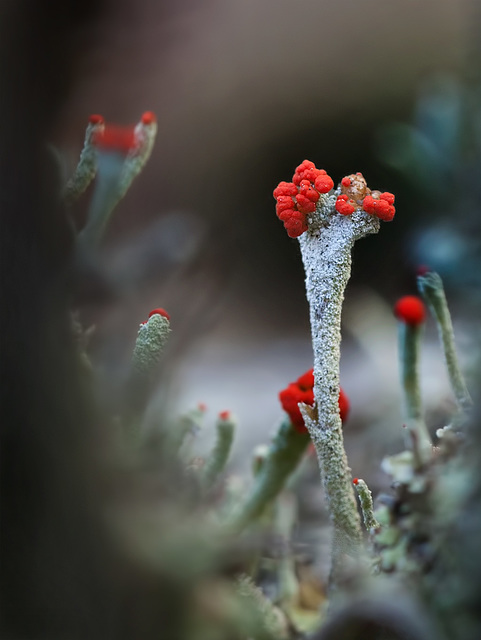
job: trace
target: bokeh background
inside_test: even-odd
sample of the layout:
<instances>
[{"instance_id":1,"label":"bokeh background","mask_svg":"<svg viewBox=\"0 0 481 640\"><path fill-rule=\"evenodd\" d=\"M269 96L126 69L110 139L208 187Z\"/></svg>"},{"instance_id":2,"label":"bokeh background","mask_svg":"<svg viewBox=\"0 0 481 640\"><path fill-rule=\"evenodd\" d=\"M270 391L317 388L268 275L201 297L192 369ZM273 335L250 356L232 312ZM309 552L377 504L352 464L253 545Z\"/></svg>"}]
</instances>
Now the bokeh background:
<instances>
[{"instance_id":1,"label":"bokeh background","mask_svg":"<svg viewBox=\"0 0 481 640\"><path fill-rule=\"evenodd\" d=\"M396 352L396 323L390 308L400 295L415 293L415 270L420 263L430 264L445 278L463 365L472 372L477 364L479 297L480 129L479 90L479 8L474 0L298 0L219 0L163 2L118 0L85 35L87 48L78 62L76 84L51 137L64 156L66 176L76 164L89 114L100 113L111 123L133 124L146 109L157 113L159 130L152 158L117 210L103 242L99 272L83 286L80 310L85 325L94 325L90 348L112 396L127 367L138 326L152 308L162 306L171 314L173 333L152 411L174 416L202 402L208 405L212 420L219 410L231 409L241 420L233 464L239 468L249 463L251 446L267 440L282 414L276 394L312 365L307 306L304 296L302 266L296 240L290 240L275 215L272 191L280 180L289 180L297 164L308 157L338 181L348 173L362 171L371 187L396 193L396 220L382 226L380 234L357 243L344 312L341 383L351 399L351 416L344 429L353 472L378 485L384 480L376 475L381 454L399 450L402 423ZM423 390L431 429L441 427L453 406L432 323L428 323L423 360ZM82 225L91 192L87 192L73 212L78 226ZM211 440L208 432L199 450Z\"/></svg>"}]
</instances>

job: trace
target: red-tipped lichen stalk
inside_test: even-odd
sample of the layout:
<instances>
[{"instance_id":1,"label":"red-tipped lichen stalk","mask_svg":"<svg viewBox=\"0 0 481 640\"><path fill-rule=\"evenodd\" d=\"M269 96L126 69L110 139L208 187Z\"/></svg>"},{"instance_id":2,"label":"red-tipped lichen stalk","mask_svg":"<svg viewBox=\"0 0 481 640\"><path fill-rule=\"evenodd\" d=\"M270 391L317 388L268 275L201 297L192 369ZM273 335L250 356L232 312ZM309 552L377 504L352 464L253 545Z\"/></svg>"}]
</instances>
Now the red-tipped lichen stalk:
<instances>
[{"instance_id":1,"label":"red-tipped lichen stalk","mask_svg":"<svg viewBox=\"0 0 481 640\"><path fill-rule=\"evenodd\" d=\"M465 410L471 407L472 401L459 365L454 340L454 333L450 314L441 278L436 272L427 270L426 272L419 274L417 281L419 290L430 309L437 323L438 331L444 354L445 361L451 386L457 403L461 410Z\"/></svg>"},{"instance_id":2,"label":"red-tipped lichen stalk","mask_svg":"<svg viewBox=\"0 0 481 640\"><path fill-rule=\"evenodd\" d=\"M127 405L125 409L127 415L130 420L139 418L149 398L161 356L170 333L170 316L163 308L158 308L151 311L146 322L140 324L132 357L131 368L126 388L125 399Z\"/></svg>"},{"instance_id":3,"label":"red-tipped lichen stalk","mask_svg":"<svg viewBox=\"0 0 481 640\"><path fill-rule=\"evenodd\" d=\"M426 314L425 307L421 299L416 296L405 296L397 301L394 307L394 313L398 320L399 350L399 359L401 383L403 392L404 416L409 437L408 446L415 447L421 457L421 461L425 461L431 455L432 447L431 439L424 420L423 413L419 370L421 338Z\"/></svg>"},{"instance_id":4,"label":"red-tipped lichen stalk","mask_svg":"<svg viewBox=\"0 0 481 640\"><path fill-rule=\"evenodd\" d=\"M208 491L215 483L224 469L227 463L231 449L234 437L237 421L230 411L222 411L219 414L216 426L217 435L215 444L213 449L207 458L203 467L201 483L204 491Z\"/></svg>"},{"instance_id":5,"label":"red-tipped lichen stalk","mask_svg":"<svg viewBox=\"0 0 481 640\"><path fill-rule=\"evenodd\" d=\"M81 152L78 164L74 173L67 183L63 193L63 197L67 205L71 205L86 189L95 176L97 169L97 152L93 142L97 136L101 135L104 130L105 124L103 117L99 115L95 114L90 116L86 129L83 148Z\"/></svg>"},{"instance_id":6,"label":"red-tipped lichen stalk","mask_svg":"<svg viewBox=\"0 0 481 640\"><path fill-rule=\"evenodd\" d=\"M361 174L353 174L344 178L337 191L332 192L333 182L324 171L318 170L312 162L304 161L296 170L292 183L281 183L273 193L277 200L277 215L284 223L290 237L298 237L306 274L306 293L309 304L314 360L314 392L316 404L314 409L300 405L304 420L316 448L334 533L332 577L334 582L341 567L344 552L357 558L362 544L362 531L343 442L342 426L339 410L339 373L341 332L340 328L342 303L351 268L351 251L356 240L380 230L380 219L391 220L394 215L394 195L370 190ZM305 192L306 198L314 203L314 207L301 198L301 186ZM298 226L297 221L299 213L302 217ZM318 195L310 192L311 187Z\"/></svg>"},{"instance_id":7,"label":"red-tipped lichen stalk","mask_svg":"<svg viewBox=\"0 0 481 640\"><path fill-rule=\"evenodd\" d=\"M151 155L157 129L156 119L152 112L145 112L136 127L120 127L112 125L107 125L96 133L92 140L92 145L96 148L97 176L96 183L88 214L87 223L80 233L78 240L82 251L89 250L97 245L115 207L122 198Z\"/></svg>"}]
</instances>

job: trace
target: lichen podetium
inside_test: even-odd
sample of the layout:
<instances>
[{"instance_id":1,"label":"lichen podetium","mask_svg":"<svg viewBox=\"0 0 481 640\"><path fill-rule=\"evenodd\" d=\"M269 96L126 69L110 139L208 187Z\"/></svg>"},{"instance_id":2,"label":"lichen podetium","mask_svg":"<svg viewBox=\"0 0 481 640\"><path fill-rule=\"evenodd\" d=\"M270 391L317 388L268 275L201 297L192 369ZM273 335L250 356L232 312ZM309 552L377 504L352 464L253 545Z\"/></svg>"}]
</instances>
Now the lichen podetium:
<instances>
[{"instance_id":1,"label":"lichen podetium","mask_svg":"<svg viewBox=\"0 0 481 640\"><path fill-rule=\"evenodd\" d=\"M334 184L325 171L317 169L311 161L304 161L296 170L291 183L282 182L274 192L278 217L283 221L289 236L298 238L306 276L306 294L309 305L314 361L314 407L299 405L306 425L316 449L333 531L331 586L335 586L344 574L346 556L356 559L362 556L362 531L345 450L339 408L339 378L341 327L341 312L345 289L351 273L351 251L356 240L379 231L381 219L388 221L394 217L394 195L370 190L361 174L346 176L335 191Z\"/></svg>"}]
</instances>

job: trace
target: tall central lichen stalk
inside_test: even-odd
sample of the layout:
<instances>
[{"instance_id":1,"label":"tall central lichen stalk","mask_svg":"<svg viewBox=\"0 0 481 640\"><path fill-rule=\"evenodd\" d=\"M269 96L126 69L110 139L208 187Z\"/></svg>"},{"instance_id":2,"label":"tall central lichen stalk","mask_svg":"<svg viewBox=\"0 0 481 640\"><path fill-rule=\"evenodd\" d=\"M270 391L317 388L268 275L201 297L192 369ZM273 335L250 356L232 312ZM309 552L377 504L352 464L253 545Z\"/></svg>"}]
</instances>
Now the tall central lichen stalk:
<instances>
[{"instance_id":1,"label":"tall central lichen stalk","mask_svg":"<svg viewBox=\"0 0 481 640\"><path fill-rule=\"evenodd\" d=\"M333 526L333 577L338 571L342 554L355 555L362 540L360 520L343 442L342 424L339 413L341 318L341 312L345 289L351 273L351 253L355 240L379 230L379 220L362 212L357 212L348 218L340 215L334 210L335 198L327 197L326 206L322 207L325 226L302 234L299 240L306 276L306 293L310 309L310 318L314 360L314 378L315 412L304 409L304 419L317 451L325 493Z\"/></svg>"},{"instance_id":2,"label":"tall central lichen stalk","mask_svg":"<svg viewBox=\"0 0 481 640\"><path fill-rule=\"evenodd\" d=\"M336 192L332 191L333 183L329 176L315 168L313 164L306 161L296 169L292 183L282 183L274 193L278 202L277 211L291 237L298 237L306 275L306 293L309 304L314 361L314 407L299 405L316 450L333 530L331 584L336 584L343 572L345 555L358 558L362 548L362 531L345 450L339 408L340 383L339 379L341 328L341 312L345 289L351 273L351 251L356 240L379 231L381 218L390 220L394 214L393 195L370 191L360 173L344 178ZM313 207L305 199L312 200ZM302 224L293 224L300 219Z\"/></svg>"}]
</instances>

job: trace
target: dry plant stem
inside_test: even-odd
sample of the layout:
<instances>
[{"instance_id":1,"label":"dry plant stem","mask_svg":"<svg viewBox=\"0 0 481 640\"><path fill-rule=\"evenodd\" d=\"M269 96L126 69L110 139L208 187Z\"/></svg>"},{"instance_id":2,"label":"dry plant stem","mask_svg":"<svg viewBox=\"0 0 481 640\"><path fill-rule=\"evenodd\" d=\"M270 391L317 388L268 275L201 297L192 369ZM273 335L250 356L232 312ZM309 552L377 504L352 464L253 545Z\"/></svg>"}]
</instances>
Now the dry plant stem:
<instances>
[{"instance_id":1,"label":"dry plant stem","mask_svg":"<svg viewBox=\"0 0 481 640\"><path fill-rule=\"evenodd\" d=\"M432 313L436 320L439 335L443 350L450 383L458 405L463 411L472 406L472 401L459 366L454 341L454 333L450 314L441 277L435 272L430 272L418 277L418 287Z\"/></svg>"},{"instance_id":2,"label":"dry plant stem","mask_svg":"<svg viewBox=\"0 0 481 640\"><path fill-rule=\"evenodd\" d=\"M350 216L343 216L334 211L335 196L322 196L316 219L299 239L306 276L306 293L310 308L310 317L314 358L314 392L316 404L314 411L300 405L306 424L317 452L330 516L334 528L333 537L333 562L331 576L332 582L342 569L342 557L345 553L355 558L360 552L362 541L361 525L344 447L341 419L339 413L339 377L341 330L341 312L345 288L350 277L351 263L351 251L356 240L379 230L379 220L359 210Z\"/></svg>"}]
</instances>

